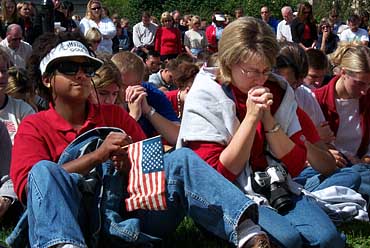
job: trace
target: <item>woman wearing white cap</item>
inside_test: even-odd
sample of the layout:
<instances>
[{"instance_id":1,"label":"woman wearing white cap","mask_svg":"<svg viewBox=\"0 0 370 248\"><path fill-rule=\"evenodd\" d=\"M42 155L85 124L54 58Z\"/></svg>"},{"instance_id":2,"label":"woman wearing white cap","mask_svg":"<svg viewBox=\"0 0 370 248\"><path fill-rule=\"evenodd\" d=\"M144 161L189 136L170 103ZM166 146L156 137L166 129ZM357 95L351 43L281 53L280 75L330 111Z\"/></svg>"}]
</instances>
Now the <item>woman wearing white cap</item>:
<instances>
[{"instance_id":1,"label":"woman wearing white cap","mask_svg":"<svg viewBox=\"0 0 370 248\"><path fill-rule=\"evenodd\" d=\"M174 231L185 215L192 217L207 230L239 247L259 241L258 237L262 232L257 224L258 216L256 205L233 185L226 180L188 149L180 149L165 155L163 164L166 180L164 187L165 210L161 211L146 210L141 209L128 213L124 211L124 201L127 197L127 170L130 166L124 146L132 142L143 140L145 136L136 121L117 105L93 105L88 100L92 85L92 78L102 62L92 56L87 44L78 33L62 33L57 35L51 34L43 35L35 44L29 70L31 79L39 83L39 90L43 92L50 102L49 109L27 117L21 124L15 139L10 175L14 182L15 190L20 200L27 205L28 217L22 216L22 222L28 219L30 247L95 247L104 237L104 247L122 247L124 242L137 243L146 243L165 236ZM17 235L23 231L21 223L6 241L12 247L21 247ZM117 170L109 171L112 164ZM116 132L109 132L112 128Z\"/></svg>"}]
</instances>

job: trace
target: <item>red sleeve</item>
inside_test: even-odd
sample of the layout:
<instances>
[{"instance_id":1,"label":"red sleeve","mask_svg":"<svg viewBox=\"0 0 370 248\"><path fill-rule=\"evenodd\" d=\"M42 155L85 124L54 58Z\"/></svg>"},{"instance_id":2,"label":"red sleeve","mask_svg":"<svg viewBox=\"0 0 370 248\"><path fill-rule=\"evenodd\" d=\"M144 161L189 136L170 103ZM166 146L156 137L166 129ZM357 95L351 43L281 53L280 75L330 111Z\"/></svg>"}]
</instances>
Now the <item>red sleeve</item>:
<instances>
[{"instance_id":1,"label":"red sleeve","mask_svg":"<svg viewBox=\"0 0 370 248\"><path fill-rule=\"evenodd\" d=\"M161 43L162 29L160 28L158 28L155 35L155 41L154 50L160 53Z\"/></svg>"},{"instance_id":2,"label":"red sleeve","mask_svg":"<svg viewBox=\"0 0 370 248\"><path fill-rule=\"evenodd\" d=\"M304 112L301 108L297 108L297 114L303 133L305 137L310 143L314 144L320 141L320 137L319 135L316 127L309 116L308 116L306 112Z\"/></svg>"},{"instance_id":3,"label":"red sleeve","mask_svg":"<svg viewBox=\"0 0 370 248\"><path fill-rule=\"evenodd\" d=\"M295 145L292 150L283 157L280 159L287 167L287 169L291 176L294 177L298 176L303 169L304 168L307 157L307 150L304 144L304 138L303 133L304 132L300 131L291 136L290 138L295 144Z\"/></svg>"},{"instance_id":4,"label":"red sleeve","mask_svg":"<svg viewBox=\"0 0 370 248\"><path fill-rule=\"evenodd\" d=\"M226 147L217 143L211 142L192 141L187 143L187 147L188 147L194 151L199 156L212 167L215 169L226 178L230 181L235 181L237 177L237 175L235 175L226 168L225 169L224 165L220 162L219 157L221 153L225 148Z\"/></svg>"}]
</instances>

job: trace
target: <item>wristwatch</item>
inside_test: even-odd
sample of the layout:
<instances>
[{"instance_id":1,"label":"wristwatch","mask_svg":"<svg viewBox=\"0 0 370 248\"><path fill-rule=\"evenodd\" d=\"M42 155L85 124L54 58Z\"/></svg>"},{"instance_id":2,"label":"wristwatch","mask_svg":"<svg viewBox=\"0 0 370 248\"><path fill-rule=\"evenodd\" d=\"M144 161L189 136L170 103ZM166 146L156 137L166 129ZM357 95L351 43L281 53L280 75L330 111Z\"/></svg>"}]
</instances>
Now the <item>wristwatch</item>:
<instances>
[{"instance_id":1,"label":"wristwatch","mask_svg":"<svg viewBox=\"0 0 370 248\"><path fill-rule=\"evenodd\" d=\"M274 133L278 131L281 127L282 126L278 123L277 123L271 128L273 129L267 130L265 132L266 134L270 133Z\"/></svg>"},{"instance_id":2,"label":"wristwatch","mask_svg":"<svg viewBox=\"0 0 370 248\"><path fill-rule=\"evenodd\" d=\"M150 111L149 112L145 114L145 117L148 119L152 117L156 111L154 107L151 107Z\"/></svg>"}]
</instances>

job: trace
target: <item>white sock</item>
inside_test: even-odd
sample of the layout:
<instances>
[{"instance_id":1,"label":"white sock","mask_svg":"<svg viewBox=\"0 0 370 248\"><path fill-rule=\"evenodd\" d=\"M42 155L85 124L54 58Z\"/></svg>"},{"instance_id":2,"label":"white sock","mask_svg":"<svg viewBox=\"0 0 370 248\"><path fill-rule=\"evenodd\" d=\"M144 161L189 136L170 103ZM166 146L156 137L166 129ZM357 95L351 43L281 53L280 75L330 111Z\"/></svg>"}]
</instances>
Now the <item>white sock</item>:
<instances>
[{"instance_id":1,"label":"white sock","mask_svg":"<svg viewBox=\"0 0 370 248\"><path fill-rule=\"evenodd\" d=\"M262 231L259 225L256 225L252 220L248 219L247 219L240 223L240 224L237 229L239 240L238 244L238 248L241 248L246 243L254 236L260 234L265 234L266 236L265 232Z\"/></svg>"},{"instance_id":2,"label":"white sock","mask_svg":"<svg viewBox=\"0 0 370 248\"><path fill-rule=\"evenodd\" d=\"M58 248L81 248L78 246L76 246L72 244L57 244L59 245L53 247Z\"/></svg>"}]
</instances>

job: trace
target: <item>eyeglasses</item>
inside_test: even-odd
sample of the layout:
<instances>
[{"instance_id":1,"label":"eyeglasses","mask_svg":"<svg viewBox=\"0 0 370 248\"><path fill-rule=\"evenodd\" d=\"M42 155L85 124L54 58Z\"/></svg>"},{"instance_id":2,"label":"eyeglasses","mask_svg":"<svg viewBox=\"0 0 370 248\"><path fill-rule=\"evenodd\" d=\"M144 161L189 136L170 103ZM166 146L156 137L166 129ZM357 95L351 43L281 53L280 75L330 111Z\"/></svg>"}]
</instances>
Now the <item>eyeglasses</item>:
<instances>
[{"instance_id":1,"label":"eyeglasses","mask_svg":"<svg viewBox=\"0 0 370 248\"><path fill-rule=\"evenodd\" d=\"M100 7L94 7L96 8L91 8L91 10L96 11L96 10L100 10L102 8Z\"/></svg>"},{"instance_id":2,"label":"eyeglasses","mask_svg":"<svg viewBox=\"0 0 370 248\"><path fill-rule=\"evenodd\" d=\"M96 68L90 63L84 62L85 63L81 63L70 61L63 61L54 66L54 70L55 70L62 74L70 76L74 76L77 75L78 71L81 69L87 77L94 77L95 75Z\"/></svg>"},{"instance_id":3,"label":"eyeglasses","mask_svg":"<svg viewBox=\"0 0 370 248\"><path fill-rule=\"evenodd\" d=\"M251 70L243 69L241 66L240 68L243 75L249 78L253 78L253 79L261 77L267 78L271 74L271 70L266 70L268 71L260 72L255 70Z\"/></svg>"},{"instance_id":4,"label":"eyeglasses","mask_svg":"<svg viewBox=\"0 0 370 248\"><path fill-rule=\"evenodd\" d=\"M97 40L92 40L91 43L97 44L101 42L101 40L99 39Z\"/></svg>"},{"instance_id":5,"label":"eyeglasses","mask_svg":"<svg viewBox=\"0 0 370 248\"><path fill-rule=\"evenodd\" d=\"M172 19L170 19L162 21L165 23L168 22L172 22Z\"/></svg>"},{"instance_id":6,"label":"eyeglasses","mask_svg":"<svg viewBox=\"0 0 370 248\"><path fill-rule=\"evenodd\" d=\"M328 28L328 29L332 27L328 25L324 25L320 28L324 29Z\"/></svg>"}]
</instances>

